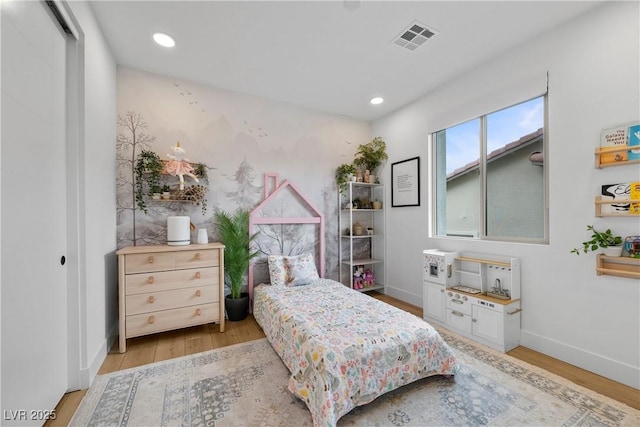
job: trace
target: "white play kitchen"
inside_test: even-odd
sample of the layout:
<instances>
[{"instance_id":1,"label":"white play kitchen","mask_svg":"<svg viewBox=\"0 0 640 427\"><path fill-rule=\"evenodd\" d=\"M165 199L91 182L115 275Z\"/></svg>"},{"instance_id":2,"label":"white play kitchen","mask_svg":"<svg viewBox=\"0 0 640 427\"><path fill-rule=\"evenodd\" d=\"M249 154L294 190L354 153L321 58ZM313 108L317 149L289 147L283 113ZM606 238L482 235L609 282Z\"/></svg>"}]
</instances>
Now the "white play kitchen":
<instances>
[{"instance_id":1,"label":"white play kitchen","mask_svg":"<svg viewBox=\"0 0 640 427\"><path fill-rule=\"evenodd\" d=\"M503 352L507 352L520 344L520 315L521 311L520 290L520 264L518 258L474 253L447 252L436 249L423 250L423 318L428 322L443 326L464 336Z\"/></svg>"}]
</instances>

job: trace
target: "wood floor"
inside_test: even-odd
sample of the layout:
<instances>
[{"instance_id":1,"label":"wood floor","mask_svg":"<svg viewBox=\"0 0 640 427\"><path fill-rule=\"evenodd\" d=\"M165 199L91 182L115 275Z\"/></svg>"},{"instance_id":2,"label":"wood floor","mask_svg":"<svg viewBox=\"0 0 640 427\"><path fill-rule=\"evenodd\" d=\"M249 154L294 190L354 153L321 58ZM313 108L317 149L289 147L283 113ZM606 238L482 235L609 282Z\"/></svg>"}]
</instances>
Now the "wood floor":
<instances>
[{"instance_id":1,"label":"wood floor","mask_svg":"<svg viewBox=\"0 0 640 427\"><path fill-rule=\"evenodd\" d=\"M251 314L246 320L234 322L226 322L225 333L219 333L219 325L205 325L127 340L127 353L120 354L116 343L101 366L98 374L103 374L209 350L265 337L262 331ZM619 401L640 410L640 391L523 347L518 347L507 354L516 358L545 369L584 387ZM56 408L57 419L46 422L45 426L66 426L75 412L87 390L66 393ZM415 315L421 317L423 309L379 293L373 291L370 295Z\"/></svg>"}]
</instances>

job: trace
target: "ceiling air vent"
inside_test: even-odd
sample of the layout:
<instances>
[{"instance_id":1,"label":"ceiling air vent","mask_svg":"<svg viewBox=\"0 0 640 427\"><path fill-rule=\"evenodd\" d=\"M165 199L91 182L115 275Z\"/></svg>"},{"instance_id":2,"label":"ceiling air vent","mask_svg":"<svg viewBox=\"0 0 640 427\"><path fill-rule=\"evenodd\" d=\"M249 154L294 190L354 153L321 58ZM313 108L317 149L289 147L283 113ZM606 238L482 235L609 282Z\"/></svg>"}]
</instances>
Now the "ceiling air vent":
<instances>
[{"instance_id":1,"label":"ceiling air vent","mask_svg":"<svg viewBox=\"0 0 640 427\"><path fill-rule=\"evenodd\" d=\"M412 51L416 49L433 36L438 33L434 30L426 27L424 24L415 21L391 41L397 45Z\"/></svg>"}]
</instances>

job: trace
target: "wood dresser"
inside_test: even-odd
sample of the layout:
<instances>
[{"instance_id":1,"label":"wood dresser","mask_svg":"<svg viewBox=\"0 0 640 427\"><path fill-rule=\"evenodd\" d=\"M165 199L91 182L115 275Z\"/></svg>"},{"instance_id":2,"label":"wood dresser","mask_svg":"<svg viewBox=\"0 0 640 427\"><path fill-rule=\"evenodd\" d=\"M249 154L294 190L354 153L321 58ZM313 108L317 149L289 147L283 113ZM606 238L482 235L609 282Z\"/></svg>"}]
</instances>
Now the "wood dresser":
<instances>
[{"instance_id":1,"label":"wood dresser","mask_svg":"<svg viewBox=\"0 0 640 427\"><path fill-rule=\"evenodd\" d=\"M117 251L119 267L119 351L123 354L126 350L126 339L185 327L215 322L220 322L220 332L224 332L225 323L224 292L224 245L220 243L179 246L157 245L125 247Z\"/></svg>"}]
</instances>

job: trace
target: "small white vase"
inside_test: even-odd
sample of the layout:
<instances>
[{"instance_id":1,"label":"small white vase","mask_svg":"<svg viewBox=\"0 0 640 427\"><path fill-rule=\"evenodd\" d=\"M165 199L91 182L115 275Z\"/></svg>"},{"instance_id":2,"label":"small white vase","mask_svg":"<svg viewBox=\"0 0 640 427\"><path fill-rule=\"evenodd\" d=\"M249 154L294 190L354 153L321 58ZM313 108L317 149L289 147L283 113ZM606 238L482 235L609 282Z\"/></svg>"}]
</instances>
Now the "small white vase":
<instances>
[{"instance_id":1,"label":"small white vase","mask_svg":"<svg viewBox=\"0 0 640 427\"><path fill-rule=\"evenodd\" d=\"M196 244L207 244L208 242L208 236L207 229L201 228L202 229L198 229L197 238L196 242L198 243Z\"/></svg>"},{"instance_id":2,"label":"small white vase","mask_svg":"<svg viewBox=\"0 0 640 427\"><path fill-rule=\"evenodd\" d=\"M604 255L613 257L617 257L621 256L622 248L622 246L609 246L604 248L603 247L603 251Z\"/></svg>"}]
</instances>

